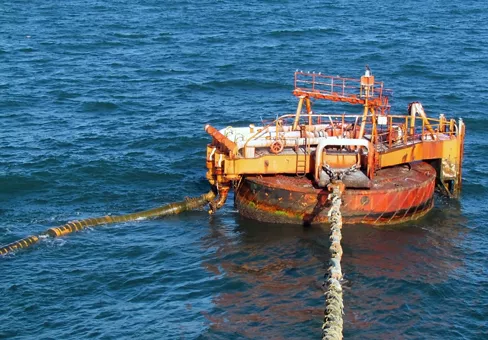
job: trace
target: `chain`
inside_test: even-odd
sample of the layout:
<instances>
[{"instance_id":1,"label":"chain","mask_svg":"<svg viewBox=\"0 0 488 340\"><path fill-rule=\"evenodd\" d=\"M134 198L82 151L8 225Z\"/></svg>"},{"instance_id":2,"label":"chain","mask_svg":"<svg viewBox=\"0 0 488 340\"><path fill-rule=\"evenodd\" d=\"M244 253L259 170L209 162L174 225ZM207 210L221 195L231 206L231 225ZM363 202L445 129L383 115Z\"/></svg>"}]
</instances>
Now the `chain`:
<instances>
[{"instance_id":1,"label":"chain","mask_svg":"<svg viewBox=\"0 0 488 340\"><path fill-rule=\"evenodd\" d=\"M358 169L358 165L357 164L353 164L350 168L343 171L333 170L328 164L324 164L323 167L324 170L331 180L331 182L335 180L341 180L346 176L354 172Z\"/></svg>"},{"instance_id":2,"label":"chain","mask_svg":"<svg viewBox=\"0 0 488 340\"><path fill-rule=\"evenodd\" d=\"M327 175L328 175L331 180L336 178L336 175L335 174L328 164L324 164L323 167L323 169Z\"/></svg>"},{"instance_id":3,"label":"chain","mask_svg":"<svg viewBox=\"0 0 488 340\"><path fill-rule=\"evenodd\" d=\"M326 307L324 313L324 320L322 328L322 340L331 340L342 339L343 323L343 309L344 309L341 283L343 276L341 265L341 260L343 252L342 247L340 242L342 238L341 230L342 228L342 215L340 209L342 202L341 195L345 185L340 181L335 180L328 187L331 192L328 197L331 202L331 207L328 214L331 225L331 230L329 239L331 243L329 250L331 254L330 264L326 276L326 281L324 282Z\"/></svg>"}]
</instances>

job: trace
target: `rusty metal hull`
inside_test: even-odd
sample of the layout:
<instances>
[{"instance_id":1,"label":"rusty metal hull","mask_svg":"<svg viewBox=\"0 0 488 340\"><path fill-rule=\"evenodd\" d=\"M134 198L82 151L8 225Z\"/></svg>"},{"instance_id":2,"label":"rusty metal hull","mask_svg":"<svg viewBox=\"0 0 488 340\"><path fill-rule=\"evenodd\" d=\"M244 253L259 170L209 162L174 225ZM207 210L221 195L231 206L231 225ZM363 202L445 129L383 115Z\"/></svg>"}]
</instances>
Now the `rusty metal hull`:
<instances>
[{"instance_id":1,"label":"rusty metal hull","mask_svg":"<svg viewBox=\"0 0 488 340\"><path fill-rule=\"evenodd\" d=\"M435 169L424 161L382 169L377 172L371 190L346 189L342 196L343 202L341 210L345 223L363 223L376 225L398 223L416 219L426 214L432 208L436 177ZM288 223L306 225L312 224L327 223L328 219L327 213L329 209L328 193L326 189L315 188L311 180L307 178L279 175L273 176L251 176L244 178L235 193L235 204L241 215L259 221L273 223Z\"/></svg>"}]
</instances>

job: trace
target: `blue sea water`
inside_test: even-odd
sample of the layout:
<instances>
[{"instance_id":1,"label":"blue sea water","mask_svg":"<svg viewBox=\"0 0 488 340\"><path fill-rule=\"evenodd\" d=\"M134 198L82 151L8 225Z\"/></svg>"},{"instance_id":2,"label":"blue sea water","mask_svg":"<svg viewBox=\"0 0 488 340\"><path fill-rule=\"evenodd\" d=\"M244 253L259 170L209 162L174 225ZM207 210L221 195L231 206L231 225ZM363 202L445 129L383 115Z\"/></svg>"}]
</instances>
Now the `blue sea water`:
<instances>
[{"instance_id":1,"label":"blue sea water","mask_svg":"<svg viewBox=\"0 0 488 340\"><path fill-rule=\"evenodd\" d=\"M488 337L488 205L488 150L486 106L488 102L488 8L482 1L384 1L282 1L88 0L44 1L2 0L0 12L0 245L76 219L142 210L206 192L205 147L209 140L202 128L207 122L217 127L255 123L295 110L296 100L291 94L295 69L357 78L368 63L377 78L394 90L393 112L405 112L409 101L422 101L428 115L463 118L467 126L462 196L459 201L437 198L434 210L421 220L395 227L379 228L356 225L346 226L343 232L343 269L346 275L344 336L348 339L480 339ZM0 338L11 339L231 339L311 339L320 338L324 303L321 286L329 257L326 229L262 224L240 218L230 202L212 218L203 210L163 219L99 227L59 239L45 240L31 249L0 258Z\"/></svg>"}]
</instances>

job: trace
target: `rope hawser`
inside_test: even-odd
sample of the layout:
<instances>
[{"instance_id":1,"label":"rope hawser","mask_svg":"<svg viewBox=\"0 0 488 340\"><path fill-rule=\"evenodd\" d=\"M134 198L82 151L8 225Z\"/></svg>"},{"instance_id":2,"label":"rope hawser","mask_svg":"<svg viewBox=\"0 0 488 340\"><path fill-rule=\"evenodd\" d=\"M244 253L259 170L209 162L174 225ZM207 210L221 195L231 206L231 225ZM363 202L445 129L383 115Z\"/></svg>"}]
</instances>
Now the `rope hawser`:
<instances>
[{"instance_id":1,"label":"rope hawser","mask_svg":"<svg viewBox=\"0 0 488 340\"><path fill-rule=\"evenodd\" d=\"M331 243L329 250L331 254L330 265L327 272L324 284L326 290L324 294L326 303L326 307L324 313L324 320L322 328L322 340L331 340L342 339L343 323L343 293L341 283L343 276L341 265L341 260L343 252L342 247L340 242L342 238L341 230L342 228L342 215L340 209L342 202L341 195L345 185L339 180L331 183L328 188L331 192L329 199L331 202L331 207L328 213L331 226L331 230L329 239Z\"/></svg>"}]
</instances>

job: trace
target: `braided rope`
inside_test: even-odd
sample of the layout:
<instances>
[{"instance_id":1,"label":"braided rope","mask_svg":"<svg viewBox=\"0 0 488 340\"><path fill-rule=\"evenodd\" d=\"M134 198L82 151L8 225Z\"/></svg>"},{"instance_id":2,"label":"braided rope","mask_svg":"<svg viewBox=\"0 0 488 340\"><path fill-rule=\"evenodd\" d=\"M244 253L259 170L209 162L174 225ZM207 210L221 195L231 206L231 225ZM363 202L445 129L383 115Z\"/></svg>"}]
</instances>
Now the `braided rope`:
<instances>
[{"instance_id":1,"label":"braided rope","mask_svg":"<svg viewBox=\"0 0 488 340\"><path fill-rule=\"evenodd\" d=\"M329 239L331 243L329 250L331 254L330 264L324 284L326 290L324 294L326 303L326 307L324 313L324 320L322 328L322 340L329 340L342 339L343 323L343 310L344 308L341 281L343 277L341 266L341 260L343 252L340 242L342 238L341 232L342 226L342 215L340 209L342 203L341 194L342 183L338 181L330 185L328 189L332 191L328 198L331 200L331 207L328 214L331 225L331 231Z\"/></svg>"}]
</instances>

